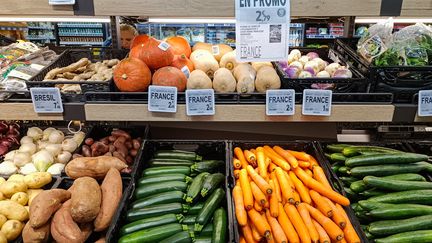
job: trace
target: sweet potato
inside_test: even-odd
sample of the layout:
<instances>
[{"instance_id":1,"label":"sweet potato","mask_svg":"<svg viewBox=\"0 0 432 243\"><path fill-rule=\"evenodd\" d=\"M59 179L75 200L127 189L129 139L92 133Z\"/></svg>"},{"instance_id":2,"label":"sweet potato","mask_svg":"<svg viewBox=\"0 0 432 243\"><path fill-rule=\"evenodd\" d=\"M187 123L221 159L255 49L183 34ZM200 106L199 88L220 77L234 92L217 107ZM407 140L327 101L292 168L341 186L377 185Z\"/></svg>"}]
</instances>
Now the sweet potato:
<instances>
[{"instance_id":1,"label":"sweet potato","mask_svg":"<svg viewBox=\"0 0 432 243\"><path fill-rule=\"evenodd\" d=\"M106 156L100 156L98 157L82 157L74 159L67 164L65 168L65 171L68 176L74 179L85 176L92 177L96 179L103 179L110 168L115 168L120 171L128 166L119 159L114 157Z\"/></svg>"},{"instance_id":2,"label":"sweet potato","mask_svg":"<svg viewBox=\"0 0 432 243\"><path fill-rule=\"evenodd\" d=\"M94 222L95 229L96 233L104 230L107 229L116 211L122 196L122 181L121 176L119 171L113 168L111 168L108 172L101 185L102 195L102 199L101 208Z\"/></svg>"},{"instance_id":3,"label":"sweet potato","mask_svg":"<svg viewBox=\"0 0 432 243\"><path fill-rule=\"evenodd\" d=\"M89 237L92 234L93 230L93 224L91 223L84 223L86 224L81 224L80 226L81 232L81 236L82 242L85 242Z\"/></svg>"},{"instance_id":4,"label":"sweet potato","mask_svg":"<svg viewBox=\"0 0 432 243\"><path fill-rule=\"evenodd\" d=\"M80 243L85 241L82 241L82 234L81 230L78 225L73 219L70 212L71 210L71 200L69 200L63 204L59 210L55 213L51 223L51 234L55 241L59 242Z\"/></svg>"},{"instance_id":5,"label":"sweet potato","mask_svg":"<svg viewBox=\"0 0 432 243\"><path fill-rule=\"evenodd\" d=\"M105 243L106 242L106 238L107 237L103 236L102 237L98 239L95 243Z\"/></svg>"},{"instance_id":6,"label":"sweet potato","mask_svg":"<svg viewBox=\"0 0 432 243\"><path fill-rule=\"evenodd\" d=\"M27 222L22 232L23 242L26 243L43 243L48 242L50 235L50 222L48 222L44 225L38 228L32 228L29 222Z\"/></svg>"},{"instance_id":7,"label":"sweet potato","mask_svg":"<svg viewBox=\"0 0 432 243\"><path fill-rule=\"evenodd\" d=\"M46 224L53 214L61 207L61 203L67 200L71 197L71 193L65 190L61 189L52 189L50 190L42 191L34 198L30 206L30 225L35 228L41 227L42 225Z\"/></svg>"},{"instance_id":8,"label":"sweet potato","mask_svg":"<svg viewBox=\"0 0 432 243\"><path fill-rule=\"evenodd\" d=\"M71 215L75 222L80 223L87 223L92 221L96 218L99 213L101 205L101 190L99 185L95 179L90 177L82 177L75 180L73 184L73 189L71 197Z\"/></svg>"}]
</instances>

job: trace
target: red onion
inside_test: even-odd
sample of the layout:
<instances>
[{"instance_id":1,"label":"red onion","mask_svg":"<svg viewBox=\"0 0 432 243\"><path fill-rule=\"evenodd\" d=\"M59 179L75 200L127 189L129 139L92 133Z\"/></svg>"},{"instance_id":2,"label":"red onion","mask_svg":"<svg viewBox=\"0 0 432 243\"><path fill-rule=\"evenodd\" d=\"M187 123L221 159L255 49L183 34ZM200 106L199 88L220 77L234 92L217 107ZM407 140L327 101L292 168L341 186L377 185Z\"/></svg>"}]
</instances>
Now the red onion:
<instances>
[{"instance_id":1,"label":"red onion","mask_svg":"<svg viewBox=\"0 0 432 243\"><path fill-rule=\"evenodd\" d=\"M0 145L0 156L1 156L7 153L8 151L8 147L1 144Z\"/></svg>"}]
</instances>

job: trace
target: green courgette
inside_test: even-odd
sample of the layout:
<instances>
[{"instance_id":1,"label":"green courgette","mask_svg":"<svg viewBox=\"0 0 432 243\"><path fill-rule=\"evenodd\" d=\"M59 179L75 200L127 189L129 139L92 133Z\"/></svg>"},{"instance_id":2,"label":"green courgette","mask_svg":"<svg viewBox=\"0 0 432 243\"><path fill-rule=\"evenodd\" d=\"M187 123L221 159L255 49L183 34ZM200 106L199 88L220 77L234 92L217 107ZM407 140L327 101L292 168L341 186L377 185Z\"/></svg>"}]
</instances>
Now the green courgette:
<instances>
[{"instance_id":1,"label":"green courgette","mask_svg":"<svg viewBox=\"0 0 432 243\"><path fill-rule=\"evenodd\" d=\"M383 147L373 146L348 146L350 147L346 147L342 150L342 154L345 156L350 157L360 154L364 152L368 152L385 153L404 153L401 151L397 150Z\"/></svg>"},{"instance_id":2,"label":"green courgette","mask_svg":"<svg viewBox=\"0 0 432 243\"><path fill-rule=\"evenodd\" d=\"M382 177L381 178L398 180L403 181L425 181L425 178L422 176L418 174L411 173L407 173L405 174L400 174ZM372 187L368 185L362 180L360 180L351 184L350 187L354 192L360 193L368 188ZM341 177L340 179L343 181ZM353 187L352 189L351 187L352 185Z\"/></svg>"},{"instance_id":3,"label":"green courgette","mask_svg":"<svg viewBox=\"0 0 432 243\"><path fill-rule=\"evenodd\" d=\"M338 168L338 173L342 174L343 175L348 175L348 167L344 166L342 166Z\"/></svg>"},{"instance_id":4,"label":"green courgette","mask_svg":"<svg viewBox=\"0 0 432 243\"><path fill-rule=\"evenodd\" d=\"M181 231L159 242L162 243L192 243L193 241L191 236L189 232L185 231Z\"/></svg>"},{"instance_id":5,"label":"green courgette","mask_svg":"<svg viewBox=\"0 0 432 243\"><path fill-rule=\"evenodd\" d=\"M193 225L194 225L196 219L196 215L188 215L186 216L185 216L184 220L183 218L182 224Z\"/></svg>"},{"instance_id":6,"label":"green courgette","mask_svg":"<svg viewBox=\"0 0 432 243\"><path fill-rule=\"evenodd\" d=\"M226 210L222 207L221 207L214 212L213 221L213 226L212 243L225 243L226 241L227 225L227 219Z\"/></svg>"},{"instance_id":7,"label":"green courgette","mask_svg":"<svg viewBox=\"0 0 432 243\"><path fill-rule=\"evenodd\" d=\"M413 191L408 191L398 192L388 193L384 195L372 197L367 200L369 201L387 203L410 203L428 205L432 205L432 190L411 190Z\"/></svg>"},{"instance_id":8,"label":"green courgette","mask_svg":"<svg viewBox=\"0 0 432 243\"><path fill-rule=\"evenodd\" d=\"M188 211L189 207L188 205L184 205L180 203L170 203L166 204L154 205L139 209L135 209L129 210L128 211L126 215L127 221L130 222L150 217L160 216L166 214L174 213L175 214L180 214L185 213Z\"/></svg>"},{"instance_id":9,"label":"green courgette","mask_svg":"<svg viewBox=\"0 0 432 243\"><path fill-rule=\"evenodd\" d=\"M379 176L377 177L393 175L404 173L417 173L421 171L430 170L432 167L432 165L426 162L417 162L419 163L405 164L392 164L384 165L364 166L354 167L347 172L352 176L363 179L363 177L371 175L372 176Z\"/></svg>"},{"instance_id":10,"label":"green courgette","mask_svg":"<svg viewBox=\"0 0 432 243\"><path fill-rule=\"evenodd\" d=\"M330 155L330 159L335 162L344 162L347 158L341 153L333 153Z\"/></svg>"},{"instance_id":11,"label":"green courgette","mask_svg":"<svg viewBox=\"0 0 432 243\"><path fill-rule=\"evenodd\" d=\"M383 206L379 206L370 210L366 215L367 215L375 219L403 219L417 216L428 215L432 218L432 206L423 205L415 204L383 204Z\"/></svg>"},{"instance_id":12,"label":"green courgette","mask_svg":"<svg viewBox=\"0 0 432 243\"><path fill-rule=\"evenodd\" d=\"M187 195L186 200L187 203L191 203L196 199L200 192L202 188L203 184L205 180L210 174L207 172L202 172L194 178L192 182L187 191Z\"/></svg>"},{"instance_id":13,"label":"green courgette","mask_svg":"<svg viewBox=\"0 0 432 243\"><path fill-rule=\"evenodd\" d=\"M423 215L425 216L420 216L407 219L389 220L379 221L373 222L369 225L368 230L370 233L376 236L386 236L406 232L411 231L431 229L432 227L432 219L431 215Z\"/></svg>"},{"instance_id":14,"label":"green courgette","mask_svg":"<svg viewBox=\"0 0 432 243\"><path fill-rule=\"evenodd\" d=\"M160 175L169 174L175 174L179 173L181 174L188 175L192 172L191 171L189 166L166 166L162 167L157 167L149 168L144 170L142 176Z\"/></svg>"},{"instance_id":15,"label":"green courgette","mask_svg":"<svg viewBox=\"0 0 432 243\"><path fill-rule=\"evenodd\" d=\"M339 169L344 166L338 163L337 163L333 165L332 164L331 168L334 173L339 173Z\"/></svg>"},{"instance_id":16,"label":"green courgette","mask_svg":"<svg viewBox=\"0 0 432 243\"><path fill-rule=\"evenodd\" d=\"M349 186L350 185L354 182L358 181L358 179L357 178L349 177L339 177L339 178L344 184Z\"/></svg>"},{"instance_id":17,"label":"green courgette","mask_svg":"<svg viewBox=\"0 0 432 243\"><path fill-rule=\"evenodd\" d=\"M210 237L206 237L202 236L204 237L199 236L201 237L196 237L194 241L194 243L212 243L212 238Z\"/></svg>"},{"instance_id":18,"label":"green courgette","mask_svg":"<svg viewBox=\"0 0 432 243\"><path fill-rule=\"evenodd\" d=\"M364 231L365 235L368 240L372 242L373 242L373 241L375 238L376 237L372 235L369 231L365 230Z\"/></svg>"},{"instance_id":19,"label":"green courgette","mask_svg":"<svg viewBox=\"0 0 432 243\"><path fill-rule=\"evenodd\" d=\"M172 151L159 151L154 154L154 157L158 159L178 159L185 160L198 161L202 160L202 157L198 155L194 152L190 152L182 151L170 150Z\"/></svg>"},{"instance_id":20,"label":"green courgette","mask_svg":"<svg viewBox=\"0 0 432 243\"><path fill-rule=\"evenodd\" d=\"M204 205L204 202L197 202L197 203L190 207L189 212L188 210L188 214L194 215L198 214Z\"/></svg>"},{"instance_id":21,"label":"green courgette","mask_svg":"<svg viewBox=\"0 0 432 243\"><path fill-rule=\"evenodd\" d=\"M149 165L152 167L157 167L174 166L190 166L195 163L193 162L195 161L185 160L167 160L159 159L157 160L153 160L149 162Z\"/></svg>"},{"instance_id":22,"label":"green courgette","mask_svg":"<svg viewBox=\"0 0 432 243\"><path fill-rule=\"evenodd\" d=\"M183 202L186 198L186 194L181 191L166 191L168 192L164 192L148 196L144 198L139 199L133 202L131 206L132 209L137 209L142 208L153 205L159 204L163 204L177 202Z\"/></svg>"},{"instance_id":23,"label":"green courgette","mask_svg":"<svg viewBox=\"0 0 432 243\"><path fill-rule=\"evenodd\" d=\"M358 199L358 195L353 191L349 188L345 187L342 189L346 192L347 196L350 200L357 201Z\"/></svg>"},{"instance_id":24,"label":"green courgette","mask_svg":"<svg viewBox=\"0 0 432 243\"><path fill-rule=\"evenodd\" d=\"M203 226L207 224L210 219L215 211L220 205L220 204L225 197L225 193L223 189L219 188L218 188L211 194L205 202L203 207L198 214L196 219L195 228L194 226L195 231L199 232L202 230Z\"/></svg>"},{"instance_id":25,"label":"green courgette","mask_svg":"<svg viewBox=\"0 0 432 243\"><path fill-rule=\"evenodd\" d=\"M368 187L369 186L362 181L363 180L358 180L358 181L351 183L350 188L350 189L356 193L359 193L366 190Z\"/></svg>"},{"instance_id":26,"label":"green courgette","mask_svg":"<svg viewBox=\"0 0 432 243\"><path fill-rule=\"evenodd\" d=\"M173 224L168 224L154 227L147 229L134 232L123 236L119 239L119 243L137 243L158 242L186 229L188 228L178 223L171 223Z\"/></svg>"},{"instance_id":27,"label":"green courgette","mask_svg":"<svg viewBox=\"0 0 432 243\"><path fill-rule=\"evenodd\" d=\"M401 233L386 237L387 238L375 239L376 243L424 243L432 242L432 230L417 230L419 231L414 231Z\"/></svg>"},{"instance_id":28,"label":"green courgette","mask_svg":"<svg viewBox=\"0 0 432 243\"><path fill-rule=\"evenodd\" d=\"M159 193L171 191L180 191L185 192L187 188L187 184L185 182L177 181L167 181L169 182L160 183L156 183L143 186L137 188L135 192L135 198L139 199L143 198Z\"/></svg>"},{"instance_id":29,"label":"green courgette","mask_svg":"<svg viewBox=\"0 0 432 243\"><path fill-rule=\"evenodd\" d=\"M344 148L352 146L348 144L330 144L326 146L326 149L332 152L342 153L340 152L342 152Z\"/></svg>"},{"instance_id":30,"label":"green courgette","mask_svg":"<svg viewBox=\"0 0 432 243\"><path fill-rule=\"evenodd\" d=\"M367 176L363 178L364 183L369 186L374 187L380 190L397 191L419 190L424 189L432 189L432 182L420 181L404 181L385 178L381 178L372 176Z\"/></svg>"},{"instance_id":31,"label":"green courgette","mask_svg":"<svg viewBox=\"0 0 432 243\"><path fill-rule=\"evenodd\" d=\"M141 230L171 223L182 222L182 221L184 217L182 214L167 214L163 215L149 218L141 219L125 225L121 228L120 233L121 236L128 234Z\"/></svg>"},{"instance_id":32,"label":"green courgette","mask_svg":"<svg viewBox=\"0 0 432 243\"><path fill-rule=\"evenodd\" d=\"M212 223L208 223L202 230L199 234L200 238L202 236L212 236L213 230L213 225Z\"/></svg>"},{"instance_id":33,"label":"green courgette","mask_svg":"<svg viewBox=\"0 0 432 243\"><path fill-rule=\"evenodd\" d=\"M138 182L138 186L142 186L154 183L161 183L169 181L183 181L187 183L190 183L192 180L192 178L184 174L160 174L152 176L147 176L140 178Z\"/></svg>"},{"instance_id":34,"label":"green courgette","mask_svg":"<svg viewBox=\"0 0 432 243\"><path fill-rule=\"evenodd\" d=\"M406 164L419 162L424 161L428 159L427 155L412 153L398 153L396 154L389 154L367 155L362 155L349 158L345 160L345 166L352 168L353 167L373 165L394 164Z\"/></svg>"},{"instance_id":35,"label":"green courgette","mask_svg":"<svg viewBox=\"0 0 432 243\"><path fill-rule=\"evenodd\" d=\"M225 165L224 161L218 160L204 160L206 161L198 162L197 162L191 166L191 170L199 173L206 172L213 173L219 171L220 169L225 167Z\"/></svg>"},{"instance_id":36,"label":"green courgette","mask_svg":"<svg viewBox=\"0 0 432 243\"><path fill-rule=\"evenodd\" d=\"M360 200L359 202L358 200L358 205L363 209L367 211L368 211L379 208L391 205L395 205L394 204L390 204L375 202L370 201L366 200Z\"/></svg>"},{"instance_id":37,"label":"green courgette","mask_svg":"<svg viewBox=\"0 0 432 243\"><path fill-rule=\"evenodd\" d=\"M215 173L210 175L204 180L204 182L201 191L201 196L206 198L207 194L211 193L224 181L225 177L222 173Z\"/></svg>"}]
</instances>

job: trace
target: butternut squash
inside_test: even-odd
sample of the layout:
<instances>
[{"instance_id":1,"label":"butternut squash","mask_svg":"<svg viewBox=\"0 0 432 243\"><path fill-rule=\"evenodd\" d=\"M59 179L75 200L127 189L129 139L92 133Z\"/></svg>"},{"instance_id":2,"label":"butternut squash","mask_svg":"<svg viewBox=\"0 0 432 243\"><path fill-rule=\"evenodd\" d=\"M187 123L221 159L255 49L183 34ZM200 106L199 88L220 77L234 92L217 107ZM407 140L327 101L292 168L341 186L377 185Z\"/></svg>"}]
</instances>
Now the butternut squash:
<instances>
[{"instance_id":1,"label":"butternut squash","mask_svg":"<svg viewBox=\"0 0 432 243\"><path fill-rule=\"evenodd\" d=\"M195 51L199 49L203 50L207 50L207 51L211 52L211 44L200 42L196 42L196 44L192 47L192 51Z\"/></svg>"},{"instance_id":2,"label":"butternut squash","mask_svg":"<svg viewBox=\"0 0 432 243\"><path fill-rule=\"evenodd\" d=\"M255 90L255 84L256 72L253 67L249 64L245 63L241 63L243 64L240 64L236 67L235 68L233 72L234 76L237 80L237 92L242 94L247 93L253 93Z\"/></svg>"},{"instance_id":3,"label":"butternut squash","mask_svg":"<svg viewBox=\"0 0 432 243\"><path fill-rule=\"evenodd\" d=\"M233 51L232 47L228 46L230 45L222 44L217 44L213 45L208 43L198 42L193 46L192 51L201 50L206 50L212 54L218 62L219 62L224 55L229 52Z\"/></svg>"},{"instance_id":4,"label":"butternut squash","mask_svg":"<svg viewBox=\"0 0 432 243\"><path fill-rule=\"evenodd\" d=\"M226 68L231 71L233 71L238 64L239 64L236 59L236 51L232 51L227 53L221 58L219 65L222 68Z\"/></svg>"},{"instance_id":5,"label":"butternut squash","mask_svg":"<svg viewBox=\"0 0 432 243\"><path fill-rule=\"evenodd\" d=\"M231 72L227 69L225 68L220 68L215 72L213 82L213 88L216 92L223 93L228 93L235 92L236 88L236 81L234 77Z\"/></svg>"},{"instance_id":6,"label":"butternut squash","mask_svg":"<svg viewBox=\"0 0 432 243\"><path fill-rule=\"evenodd\" d=\"M271 62L252 62L252 66L255 70L256 71L258 72L259 69L264 66L268 66L273 68L273 66Z\"/></svg>"},{"instance_id":7,"label":"butternut squash","mask_svg":"<svg viewBox=\"0 0 432 243\"><path fill-rule=\"evenodd\" d=\"M265 66L261 67L257 73L257 76L255 81L255 85L258 92L264 93L269 89L280 89L281 85L281 81L274 68L272 67Z\"/></svg>"},{"instance_id":8,"label":"butternut squash","mask_svg":"<svg viewBox=\"0 0 432 243\"><path fill-rule=\"evenodd\" d=\"M187 81L187 89L211 89L213 84L212 83L211 79L201 70L195 70L191 72L189 77Z\"/></svg>"},{"instance_id":9,"label":"butternut squash","mask_svg":"<svg viewBox=\"0 0 432 243\"><path fill-rule=\"evenodd\" d=\"M205 50L199 49L194 51L193 51L190 58L194 65L195 69L201 70L207 74L210 78L213 78L215 72L219 69L219 65L218 63L211 53Z\"/></svg>"}]
</instances>

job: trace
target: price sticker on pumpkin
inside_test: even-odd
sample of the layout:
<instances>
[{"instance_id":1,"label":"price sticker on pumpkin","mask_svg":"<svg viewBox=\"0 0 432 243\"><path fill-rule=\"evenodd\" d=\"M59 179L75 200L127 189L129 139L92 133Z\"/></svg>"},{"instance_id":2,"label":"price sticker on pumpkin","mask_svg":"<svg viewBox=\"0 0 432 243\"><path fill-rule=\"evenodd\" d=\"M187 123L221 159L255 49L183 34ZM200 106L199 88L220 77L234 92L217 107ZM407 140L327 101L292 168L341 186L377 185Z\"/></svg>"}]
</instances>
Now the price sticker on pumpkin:
<instances>
[{"instance_id":1,"label":"price sticker on pumpkin","mask_svg":"<svg viewBox=\"0 0 432 243\"><path fill-rule=\"evenodd\" d=\"M294 115L295 113L295 91L291 89L286 89L288 90L267 90L266 93L266 115L271 116L280 115L278 116L287 115Z\"/></svg>"},{"instance_id":2,"label":"price sticker on pumpkin","mask_svg":"<svg viewBox=\"0 0 432 243\"><path fill-rule=\"evenodd\" d=\"M60 92L59 88L52 87L54 88L30 88L31 97L33 102L34 110L37 113L63 113L63 106Z\"/></svg>"},{"instance_id":3,"label":"price sticker on pumpkin","mask_svg":"<svg viewBox=\"0 0 432 243\"><path fill-rule=\"evenodd\" d=\"M176 87L172 87L160 86L151 85L150 87L149 85L148 98L148 110L151 112L166 112L173 113L177 112L177 89Z\"/></svg>"},{"instance_id":4,"label":"price sticker on pumpkin","mask_svg":"<svg viewBox=\"0 0 432 243\"><path fill-rule=\"evenodd\" d=\"M424 117L427 116L432 116L432 90L420 90L418 96L418 116Z\"/></svg>"},{"instance_id":5,"label":"price sticker on pumpkin","mask_svg":"<svg viewBox=\"0 0 432 243\"><path fill-rule=\"evenodd\" d=\"M195 90L186 90L185 96L186 98L186 112L188 116L214 115L215 113L215 101L214 90L212 89L197 89Z\"/></svg>"},{"instance_id":6,"label":"price sticker on pumpkin","mask_svg":"<svg viewBox=\"0 0 432 243\"><path fill-rule=\"evenodd\" d=\"M325 116L331 116L332 100L332 90L323 90L305 89L303 92L302 115Z\"/></svg>"}]
</instances>

